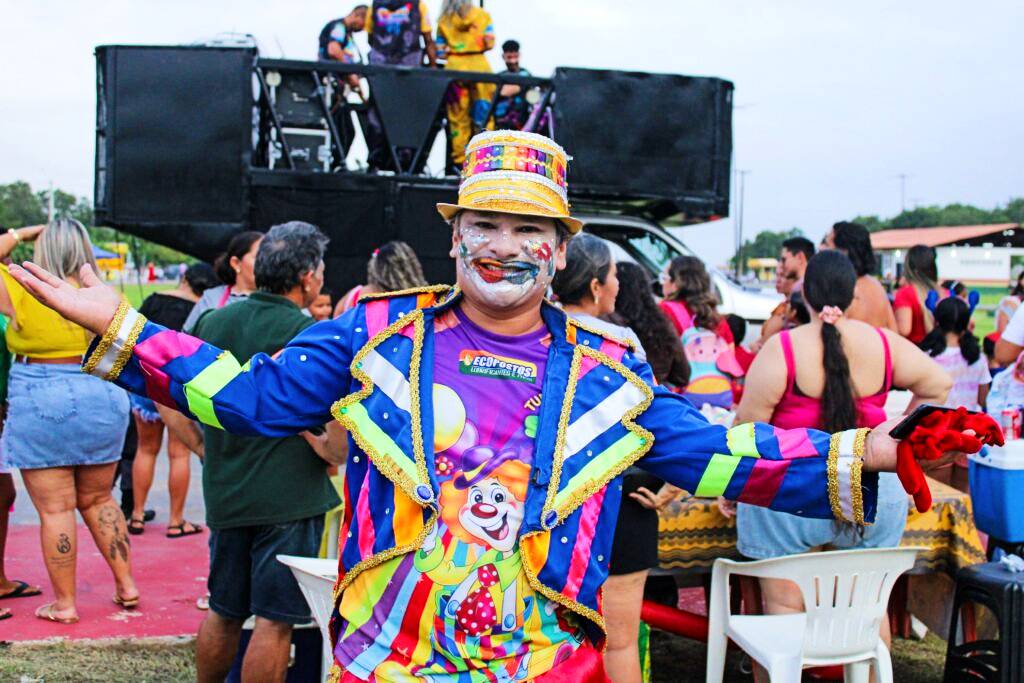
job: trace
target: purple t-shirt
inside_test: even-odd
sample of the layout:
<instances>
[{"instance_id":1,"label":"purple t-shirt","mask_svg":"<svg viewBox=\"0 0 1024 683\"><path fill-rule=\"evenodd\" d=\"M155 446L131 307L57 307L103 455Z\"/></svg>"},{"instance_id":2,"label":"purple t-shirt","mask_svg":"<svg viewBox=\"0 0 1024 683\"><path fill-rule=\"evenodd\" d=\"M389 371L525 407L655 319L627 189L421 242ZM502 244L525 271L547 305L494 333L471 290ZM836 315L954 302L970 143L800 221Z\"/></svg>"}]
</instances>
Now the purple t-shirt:
<instances>
[{"instance_id":1,"label":"purple t-shirt","mask_svg":"<svg viewBox=\"0 0 1024 683\"><path fill-rule=\"evenodd\" d=\"M435 320L434 382L433 391L435 468L440 487L438 524L417 552L395 558L361 574L342 596L340 634L335 653L348 672L362 680L392 680L400 675L446 676L470 682L533 679L569 659L585 638L573 614L533 590L522 567L518 543L530 471L550 335L546 328L516 338L497 335L480 328L454 308Z\"/></svg>"}]
</instances>

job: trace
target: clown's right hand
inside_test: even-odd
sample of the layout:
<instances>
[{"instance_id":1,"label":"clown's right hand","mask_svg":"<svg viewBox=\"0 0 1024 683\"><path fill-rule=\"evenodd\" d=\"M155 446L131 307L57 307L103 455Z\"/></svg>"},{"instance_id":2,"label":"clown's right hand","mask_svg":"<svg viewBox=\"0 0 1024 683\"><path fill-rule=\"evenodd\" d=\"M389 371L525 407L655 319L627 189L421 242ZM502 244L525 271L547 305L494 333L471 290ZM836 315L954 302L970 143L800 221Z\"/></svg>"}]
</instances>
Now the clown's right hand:
<instances>
[{"instance_id":1,"label":"clown's right hand","mask_svg":"<svg viewBox=\"0 0 1024 683\"><path fill-rule=\"evenodd\" d=\"M77 288L27 260L22 267L12 264L9 268L10 275L34 297L66 319L98 335L103 334L113 319L122 297L116 290L102 283L88 264L83 265L78 276L81 287Z\"/></svg>"}]
</instances>

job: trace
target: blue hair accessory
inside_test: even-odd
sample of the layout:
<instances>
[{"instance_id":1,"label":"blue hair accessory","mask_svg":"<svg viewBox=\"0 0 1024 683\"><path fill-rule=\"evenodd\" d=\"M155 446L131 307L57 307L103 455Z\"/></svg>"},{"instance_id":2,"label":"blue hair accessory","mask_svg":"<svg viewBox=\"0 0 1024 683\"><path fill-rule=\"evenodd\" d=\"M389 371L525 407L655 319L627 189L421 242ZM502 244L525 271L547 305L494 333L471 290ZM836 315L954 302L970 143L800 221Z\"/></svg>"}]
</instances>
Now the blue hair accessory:
<instances>
[{"instance_id":1,"label":"blue hair accessory","mask_svg":"<svg viewBox=\"0 0 1024 683\"><path fill-rule=\"evenodd\" d=\"M971 314L973 314L973 312L980 301L980 293L976 290L971 290L968 295L967 300Z\"/></svg>"},{"instance_id":2,"label":"blue hair accessory","mask_svg":"<svg viewBox=\"0 0 1024 683\"><path fill-rule=\"evenodd\" d=\"M937 306L941 299L937 290L931 290L926 297L925 304L928 310L934 314ZM967 294L966 302L969 307L969 313L972 314L980 301L980 293L976 290L972 290ZM950 293L946 296L941 298L949 298L955 296L950 289Z\"/></svg>"}]
</instances>

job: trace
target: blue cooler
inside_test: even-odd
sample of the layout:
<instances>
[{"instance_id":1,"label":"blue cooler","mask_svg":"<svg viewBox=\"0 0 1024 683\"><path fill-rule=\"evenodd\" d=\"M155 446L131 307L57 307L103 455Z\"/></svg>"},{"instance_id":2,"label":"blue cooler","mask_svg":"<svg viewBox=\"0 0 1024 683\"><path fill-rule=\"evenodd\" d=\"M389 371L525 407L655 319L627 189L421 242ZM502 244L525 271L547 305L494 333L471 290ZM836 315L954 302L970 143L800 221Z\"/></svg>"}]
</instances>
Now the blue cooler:
<instances>
[{"instance_id":1,"label":"blue cooler","mask_svg":"<svg viewBox=\"0 0 1024 683\"><path fill-rule=\"evenodd\" d=\"M969 483L976 527L980 530L1000 540L1015 543L1024 542L1024 474L1024 440L1009 441L1004 447L987 447L977 454L969 455Z\"/></svg>"}]
</instances>

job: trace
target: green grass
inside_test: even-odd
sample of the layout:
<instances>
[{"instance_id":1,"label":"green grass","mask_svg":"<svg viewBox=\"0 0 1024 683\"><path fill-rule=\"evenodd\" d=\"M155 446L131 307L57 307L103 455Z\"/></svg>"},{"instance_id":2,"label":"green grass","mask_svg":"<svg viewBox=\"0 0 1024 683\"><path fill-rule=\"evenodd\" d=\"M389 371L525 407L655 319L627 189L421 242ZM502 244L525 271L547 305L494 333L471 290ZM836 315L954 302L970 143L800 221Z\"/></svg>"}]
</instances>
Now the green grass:
<instances>
[{"instance_id":1,"label":"green grass","mask_svg":"<svg viewBox=\"0 0 1024 683\"><path fill-rule=\"evenodd\" d=\"M164 291L174 288L177 285L169 283L159 283L155 284L147 283L140 284L132 283L127 283L122 285L118 284L112 285L123 292L133 307L138 308L146 297L155 292Z\"/></svg>"},{"instance_id":2,"label":"green grass","mask_svg":"<svg viewBox=\"0 0 1024 683\"><path fill-rule=\"evenodd\" d=\"M186 640L165 642L124 640L84 642L62 641L53 643L30 645L0 643L0 679L3 683L25 681L43 681L47 683L60 681L91 682L129 681L136 682L186 682L195 680L194 640L190 638Z\"/></svg>"},{"instance_id":3,"label":"green grass","mask_svg":"<svg viewBox=\"0 0 1024 683\"><path fill-rule=\"evenodd\" d=\"M975 324L974 334L981 340L987 335L994 331L995 327L995 311L988 311L976 310L973 316L973 320Z\"/></svg>"}]
</instances>

